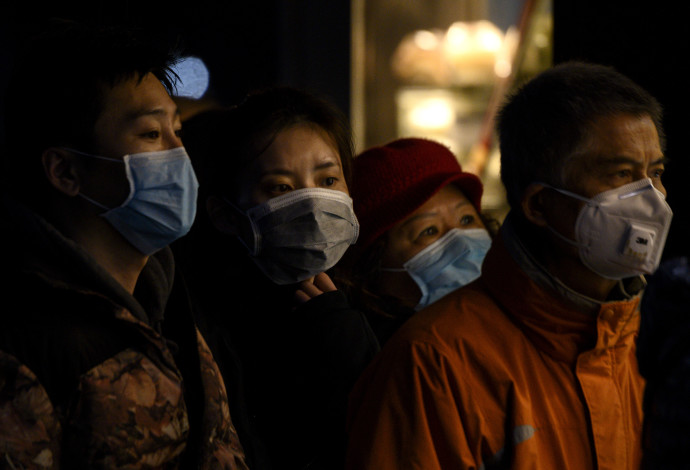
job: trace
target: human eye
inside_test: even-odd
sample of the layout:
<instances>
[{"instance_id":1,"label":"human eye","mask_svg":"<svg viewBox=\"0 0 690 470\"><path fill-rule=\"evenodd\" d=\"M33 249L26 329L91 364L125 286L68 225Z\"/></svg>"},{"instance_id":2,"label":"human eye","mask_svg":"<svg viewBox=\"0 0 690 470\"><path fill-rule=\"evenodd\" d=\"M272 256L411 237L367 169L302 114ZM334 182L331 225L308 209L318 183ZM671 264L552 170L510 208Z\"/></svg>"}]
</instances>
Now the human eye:
<instances>
[{"instance_id":1,"label":"human eye","mask_svg":"<svg viewBox=\"0 0 690 470\"><path fill-rule=\"evenodd\" d=\"M288 184L284 183L278 183L280 184L275 184L273 185L268 188L268 192L274 195L278 195L286 193L291 191L292 187Z\"/></svg>"},{"instance_id":2,"label":"human eye","mask_svg":"<svg viewBox=\"0 0 690 470\"><path fill-rule=\"evenodd\" d=\"M607 174L607 184L612 187L617 187L628 183L633 181L633 169L627 166L625 167L616 167L611 169Z\"/></svg>"},{"instance_id":3,"label":"human eye","mask_svg":"<svg viewBox=\"0 0 690 470\"><path fill-rule=\"evenodd\" d=\"M465 226L474 224L476 220L475 216L471 214L466 214L461 217L460 222L462 226Z\"/></svg>"},{"instance_id":4,"label":"human eye","mask_svg":"<svg viewBox=\"0 0 690 470\"><path fill-rule=\"evenodd\" d=\"M320 165L324 168L319 168L314 174L314 182L320 186L326 188L335 187L339 187L344 180L341 170L337 165L330 163L325 165Z\"/></svg>"},{"instance_id":5,"label":"human eye","mask_svg":"<svg viewBox=\"0 0 690 470\"><path fill-rule=\"evenodd\" d=\"M429 226L420 231L417 236L417 240L421 240L426 238L428 237L432 237L438 234L439 232L438 228L435 226Z\"/></svg>"},{"instance_id":6,"label":"human eye","mask_svg":"<svg viewBox=\"0 0 690 470\"><path fill-rule=\"evenodd\" d=\"M655 179L660 179L666 169L663 167L657 167L659 168L653 168L650 173L650 178Z\"/></svg>"},{"instance_id":7,"label":"human eye","mask_svg":"<svg viewBox=\"0 0 690 470\"><path fill-rule=\"evenodd\" d=\"M629 169L619 169L621 170L617 170L614 174L614 177L619 178L627 178L631 176L633 172Z\"/></svg>"},{"instance_id":8,"label":"human eye","mask_svg":"<svg viewBox=\"0 0 690 470\"><path fill-rule=\"evenodd\" d=\"M155 140L159 138L161 134L159 130L150 130L142 133L141 135L141 137L148 139Z\"/></svg>"}]
</instances>

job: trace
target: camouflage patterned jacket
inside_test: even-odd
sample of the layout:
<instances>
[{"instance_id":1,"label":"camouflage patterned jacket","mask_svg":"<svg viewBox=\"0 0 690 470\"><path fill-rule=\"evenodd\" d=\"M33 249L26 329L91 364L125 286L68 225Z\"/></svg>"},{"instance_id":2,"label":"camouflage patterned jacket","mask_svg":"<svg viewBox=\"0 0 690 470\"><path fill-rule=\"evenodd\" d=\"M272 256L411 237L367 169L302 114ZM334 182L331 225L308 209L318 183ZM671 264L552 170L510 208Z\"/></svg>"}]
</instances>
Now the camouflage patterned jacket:
<instances>
[{"instance_id":1,"label":"camouflage patterned jacket","mask_svg":"<svg viewBox=\"0 0 690 470\"><path fill-rule=\"evenodd\" d=\"M225 387L212 355L194 323L182 279L176 274L171 253L167 248L152 256L141 274L133 297L129 294L76 245L35 214L15 204L3 201L1 214L10 236L4 269L3 308L0 314L0 469L72 469L117 468L246 469L244 454L230 417Z\"/></svg>"}]
</instances>

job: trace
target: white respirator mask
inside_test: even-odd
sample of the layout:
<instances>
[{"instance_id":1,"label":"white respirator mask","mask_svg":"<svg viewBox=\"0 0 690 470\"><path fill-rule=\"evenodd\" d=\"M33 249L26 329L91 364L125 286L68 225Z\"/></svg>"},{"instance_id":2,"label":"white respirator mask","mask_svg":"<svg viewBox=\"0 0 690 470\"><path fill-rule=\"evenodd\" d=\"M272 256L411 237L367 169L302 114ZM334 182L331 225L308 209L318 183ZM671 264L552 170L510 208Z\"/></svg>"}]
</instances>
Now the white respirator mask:
<instances>
[{"instance_id":1,"label":"white respirator mask","mask_svg":"<svg viewBox=\"0 0 690 470\"><path fill-rule=\"evenodd\" d=\"M618 280L636 275L653 273L659 265L672 218L672 211L665 200L665 196L653 186L651 179L645 178L598 194L591 199L543 183L539 183L560 193L585 202L575 223L575 241L571 240L549 227L554 234L565 241L578 247L580 258L584 265L604 278Z\"/></svg>"}]
</instances>

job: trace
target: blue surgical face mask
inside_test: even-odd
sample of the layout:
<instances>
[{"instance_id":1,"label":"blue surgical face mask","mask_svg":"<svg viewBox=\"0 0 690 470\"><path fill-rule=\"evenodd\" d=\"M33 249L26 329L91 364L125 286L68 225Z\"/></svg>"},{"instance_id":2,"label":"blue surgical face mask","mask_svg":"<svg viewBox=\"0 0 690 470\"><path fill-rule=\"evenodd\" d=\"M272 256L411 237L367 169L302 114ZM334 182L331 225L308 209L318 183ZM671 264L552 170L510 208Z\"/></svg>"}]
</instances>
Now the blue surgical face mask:
<instances>
[{"instance_id":1,"label":"blue surgical face mask","mask_svg":"<svg viewBox=\"0 0 690 470\"><path fill-rule=\"evenodd\" d=\"M129 195L121 205L114 208L110 208L80 193L82 198L105 210L101 215L136 248L145 255L150 255L186 234L190 229L195 218L198 184L191 162L183 146L168 150L133 154L124 156L122 160L93 155L71 149L67 150L84 156L123 163L130 188Z\"/></svg>"},{"instance_id":2,"label":"blue surgical face mask","mask_svg":"<svg viewBox=\"0 0 690 470\"><path fill-rule=\"evenodd\" d=\"M383 271L406 271L417 284L423 294L415 310L420 310L453 291L475 280L480 276L482 262L491 244L491 239L486 229L455 229L449 231L440 238L404 263L403 269L382 268Z\"/></svg>"}]
</instances>

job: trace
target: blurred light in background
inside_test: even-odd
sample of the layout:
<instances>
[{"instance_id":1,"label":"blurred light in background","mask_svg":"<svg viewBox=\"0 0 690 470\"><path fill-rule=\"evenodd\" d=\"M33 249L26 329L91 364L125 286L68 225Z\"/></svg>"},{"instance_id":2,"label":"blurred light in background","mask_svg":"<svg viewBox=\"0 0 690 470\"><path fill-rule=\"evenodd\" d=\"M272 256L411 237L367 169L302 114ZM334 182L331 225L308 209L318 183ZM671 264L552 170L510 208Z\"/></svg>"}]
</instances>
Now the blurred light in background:
<instances>
[{"instance_id":1,"label":"blurred light in background","mask_svg":"<svg viewBox=\"0 0 690 470\"><path fill-rule=\"evenodd\" d=\"M432 130L447 130L452 126L455 120L455 111L450 103L446 99L438 98L432 98L418 103L417 106L412 108L408 117L412 125L417 128Z\"/></svg>"},{"instance_id":2,"label":"blurred light in background","mask_svg":"<svg viewBox=\"0 0 690 470\"><path fill-rule=\"evenodd\" d=\"M199 57L189 56L184 58L173 67L174 72L180 77L175 95L181 97L196 99L203 97L207 90L209 85L209 72L207 66Z\"/></svg>"}]
</instances>

